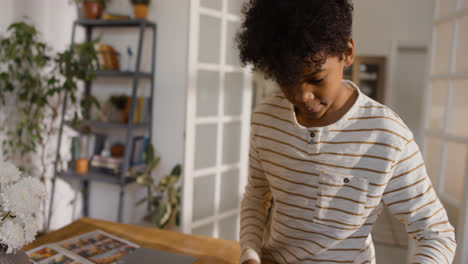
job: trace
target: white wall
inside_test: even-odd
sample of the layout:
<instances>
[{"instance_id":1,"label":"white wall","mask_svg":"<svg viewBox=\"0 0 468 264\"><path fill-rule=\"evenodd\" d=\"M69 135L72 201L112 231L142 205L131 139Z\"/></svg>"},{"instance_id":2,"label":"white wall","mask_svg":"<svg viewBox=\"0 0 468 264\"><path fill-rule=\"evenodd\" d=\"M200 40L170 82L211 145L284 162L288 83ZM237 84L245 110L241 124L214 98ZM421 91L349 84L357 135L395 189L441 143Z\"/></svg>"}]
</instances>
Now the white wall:
<instances>
[{"instance_id":1,"label":"white wall","mask_svg":"<svg viewBox=\"0 0 468 264\"><path fill-rule=\"evenodd\" d=\"M412 43L417 42L430 43L432 32L431 32L433 5L432 0L394 0L390 1L382 0L354 0L354 16L353 33L356 44L356 49L358 54L369 55L390 55L393 40L399 40Z\"/></svg>"},{"instance_id":2,"label":"white wall","mask_svg":"<svg viewBox=\"0 0 468 264\"><path fill-rule=\"evenodd\" d=\"M184 159L185 123L187 75L188 65L188 42L189 20L189 9L190 1L159 0L151 2L154 8L152 12L153 18L158 24L158 29L156 82L154 114L154 124L155 130L153 136L157 150L162 154L162 164L161 169L164 173L168 173L176 163L183 163Z\"/></svg>"},{"instance_id":3,"label":"white wall","mask_svg":"<svg viewBox=\"0 0 468 264\"><path fill-rule=\"evenodd\" d=\"M422 128L422 120L424 116L422 100L426 88L424 81L425 75L428 68L428 54L417 54L417 64L414 60L409 61L398 52L396 45L403 45L420 46L429 48L432 36L432 22L433 0L356 0L354 2L355 10L354 15L353 34L355 41L357 55L364 55L387 56L387 88L385 103L401 116L415 135L416 142L421 142ZM412 104L408 106L408 98L413 98ZM406 71L400 70L402 65ZM419 68L414 67L419 64Z\"/></svg>"}]
</instances>

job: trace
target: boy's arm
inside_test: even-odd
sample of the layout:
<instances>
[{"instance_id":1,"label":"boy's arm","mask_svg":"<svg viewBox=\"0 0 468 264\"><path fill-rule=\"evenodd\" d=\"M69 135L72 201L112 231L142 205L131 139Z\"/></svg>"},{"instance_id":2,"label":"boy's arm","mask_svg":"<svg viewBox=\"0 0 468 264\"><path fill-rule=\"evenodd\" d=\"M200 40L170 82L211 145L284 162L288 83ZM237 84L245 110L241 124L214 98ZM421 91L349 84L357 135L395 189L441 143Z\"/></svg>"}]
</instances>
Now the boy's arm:
<instances>
[{"instance_id":1,"label":"boy's arm","mask_svg":"<svg viewBox=\"0 0 468 264\"><path fill-rule=\"evenodd\" d=\"M426 170L421 154L417 145L413 140L403 148L399 160L393 165L392 176L386 187L382 199L385 205L400 221L406 225L409 236L414 239L416 243L414 256L412 256L411 263L418 263L423 264L428 263L452 263L454 257L456 245L455 238L454 229L449 222L447 216L445 209L439 200L428 176Z\"/></svg>"},{"instance_id":2,"label":"boy's arm","mask_svg":"<svg viewBox=\"0 0 468 264\"><path fill-rule=\"evenodd\" d=\"M264 205L264 197L270 190L269 183L265 177L258 153L256 149L255 142L251 135L249 155L249 170L248 181L241 205L240 239L241 251L240 263L243 263L248 260L253 260L260 263L261 253L261 248L263 240L263 235L265 227L266 215ZM250 135L254 134L252 130Z\"/></svg>"}]
</instances>

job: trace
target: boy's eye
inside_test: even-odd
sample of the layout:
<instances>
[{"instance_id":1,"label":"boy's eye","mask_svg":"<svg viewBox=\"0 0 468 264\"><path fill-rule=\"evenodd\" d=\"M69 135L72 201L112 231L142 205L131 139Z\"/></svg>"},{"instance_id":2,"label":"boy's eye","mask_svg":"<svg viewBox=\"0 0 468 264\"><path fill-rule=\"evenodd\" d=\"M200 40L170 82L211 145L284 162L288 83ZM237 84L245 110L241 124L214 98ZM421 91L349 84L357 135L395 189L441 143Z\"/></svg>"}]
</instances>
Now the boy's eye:
<instances>
[{"instance_id":1,"label":"boy's eye","mask_svg":"<svg viewBox=\"0 0 468 264\"><path fill-rule=\"evenodd\" d=\"M312 84L318 84L322 82L325 78L324 76L323 78L319 79L310 79L306 80L307 83Z\"/></svg>"}]
</instances>

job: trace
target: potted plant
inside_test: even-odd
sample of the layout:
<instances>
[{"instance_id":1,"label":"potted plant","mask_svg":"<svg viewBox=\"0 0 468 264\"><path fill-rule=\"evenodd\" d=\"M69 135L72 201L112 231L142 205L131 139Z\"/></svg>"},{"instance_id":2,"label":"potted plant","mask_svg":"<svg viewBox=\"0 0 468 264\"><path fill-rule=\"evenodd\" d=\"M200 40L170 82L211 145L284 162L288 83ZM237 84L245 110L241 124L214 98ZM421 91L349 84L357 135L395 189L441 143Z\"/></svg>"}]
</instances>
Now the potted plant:
<instances>
[{"instance_id":1,"label":"potted plant","mask_svg":"<svg viewBox=\"0 0 468 264\"><path fill-rule=\"evenodd\" d=\"M101 17L102 12L106 5L110 0L74 0L77 5L78 6L82 5L85 18L90 19L97 19Z\"/></svg>"},{"instance_id":2,"label":"potted plant","mask_svg":"<svg viewBox=\"0 0 468 264\"><path fill-rule=\"evenodd\" d=\"M148 11L148 7L150 3L150 0L130 0L132 4L133 5L135 18L140 19L145 19L147 16Z\"/></svg>"},{"instance_id":3,"label":"potted plant","mask_svg":"<svg viewBox=\"0 0 468 264\"><path fill-rule=\"evenodd\" d=\"M123 114L129 99L129 96L125 94L122 94L118 95L113 95L109 98L109 102L112 106L111 115L112 116L111 120L121 122L123 119Z\"/></svg>"},{"instance_id":4,"label":"potted plant","mask_svg":"<svg viewBox=\"0 0 468 264\"><path fill-rule=\"evenodd\" d=\"M181 186L179 186L179 181L182 169L180 164L175 165L170 174L163 177L157 182L155 182L152 176L152 172L160 164L160 158L155 156L153 147L151 143L148 143L145 149L143 160L144 158L145 169L142 171L131 171L130 176L136 178L136 182L147 187L149 191L148 196L137 202L137 206L147 202L150 204L150 213L145 218L145 220L150 220L155 228L168 229L175 228L180 225Z\"/></svg>"},{"instance_id":5,"label":"potted plant","mask_svg":"<svg viewBox=\"0 0 468 264\"><path fill-rule=\"evenodd\" d=\"M0 161L0 263L30 263L29 259L22 249L23 246L35 240L35 237L39 228L37 224L36 216L41 209L41 204L46 200L47 196L45 185L36 178L30 177L22 177L20 172L17 167L10 163Z\"/></svg>"}]
</instances>

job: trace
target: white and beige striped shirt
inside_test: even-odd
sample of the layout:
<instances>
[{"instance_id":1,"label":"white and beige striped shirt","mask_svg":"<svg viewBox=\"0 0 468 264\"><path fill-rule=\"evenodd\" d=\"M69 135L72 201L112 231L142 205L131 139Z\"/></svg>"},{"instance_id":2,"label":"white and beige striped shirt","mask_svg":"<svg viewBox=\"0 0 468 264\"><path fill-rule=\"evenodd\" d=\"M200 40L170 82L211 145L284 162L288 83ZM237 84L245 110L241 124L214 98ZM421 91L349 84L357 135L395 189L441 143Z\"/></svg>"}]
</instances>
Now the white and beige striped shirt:
<instances>
[{"instance_id":1,"label":"white and beige striped shirt","mask_svg":"<svg viewBox=\"0 0 468 264\"><path fill-rule=\"evenodd\" d=\"M280 94L266 100L256 108L252 120L249 175L248 183L242 202L240 238L242 252L240 261L268 259L278 263L375 263L376 258L371 235L371 230L385 205L407 228L408 235L417 241L412 263L428 264L438 263L443 264L452 262L456 245L453 228L448 221L447 215L431 184L420 152L411 132L400 118L391 110L366 96L351 81L344 81L345 85L354 87L360 93L355 103L339 121L325 127L305 128L297 122L292 104ZM269 215L264 209L264 197L271 191L274 202Z\"/></svg>"}]
</instances>

